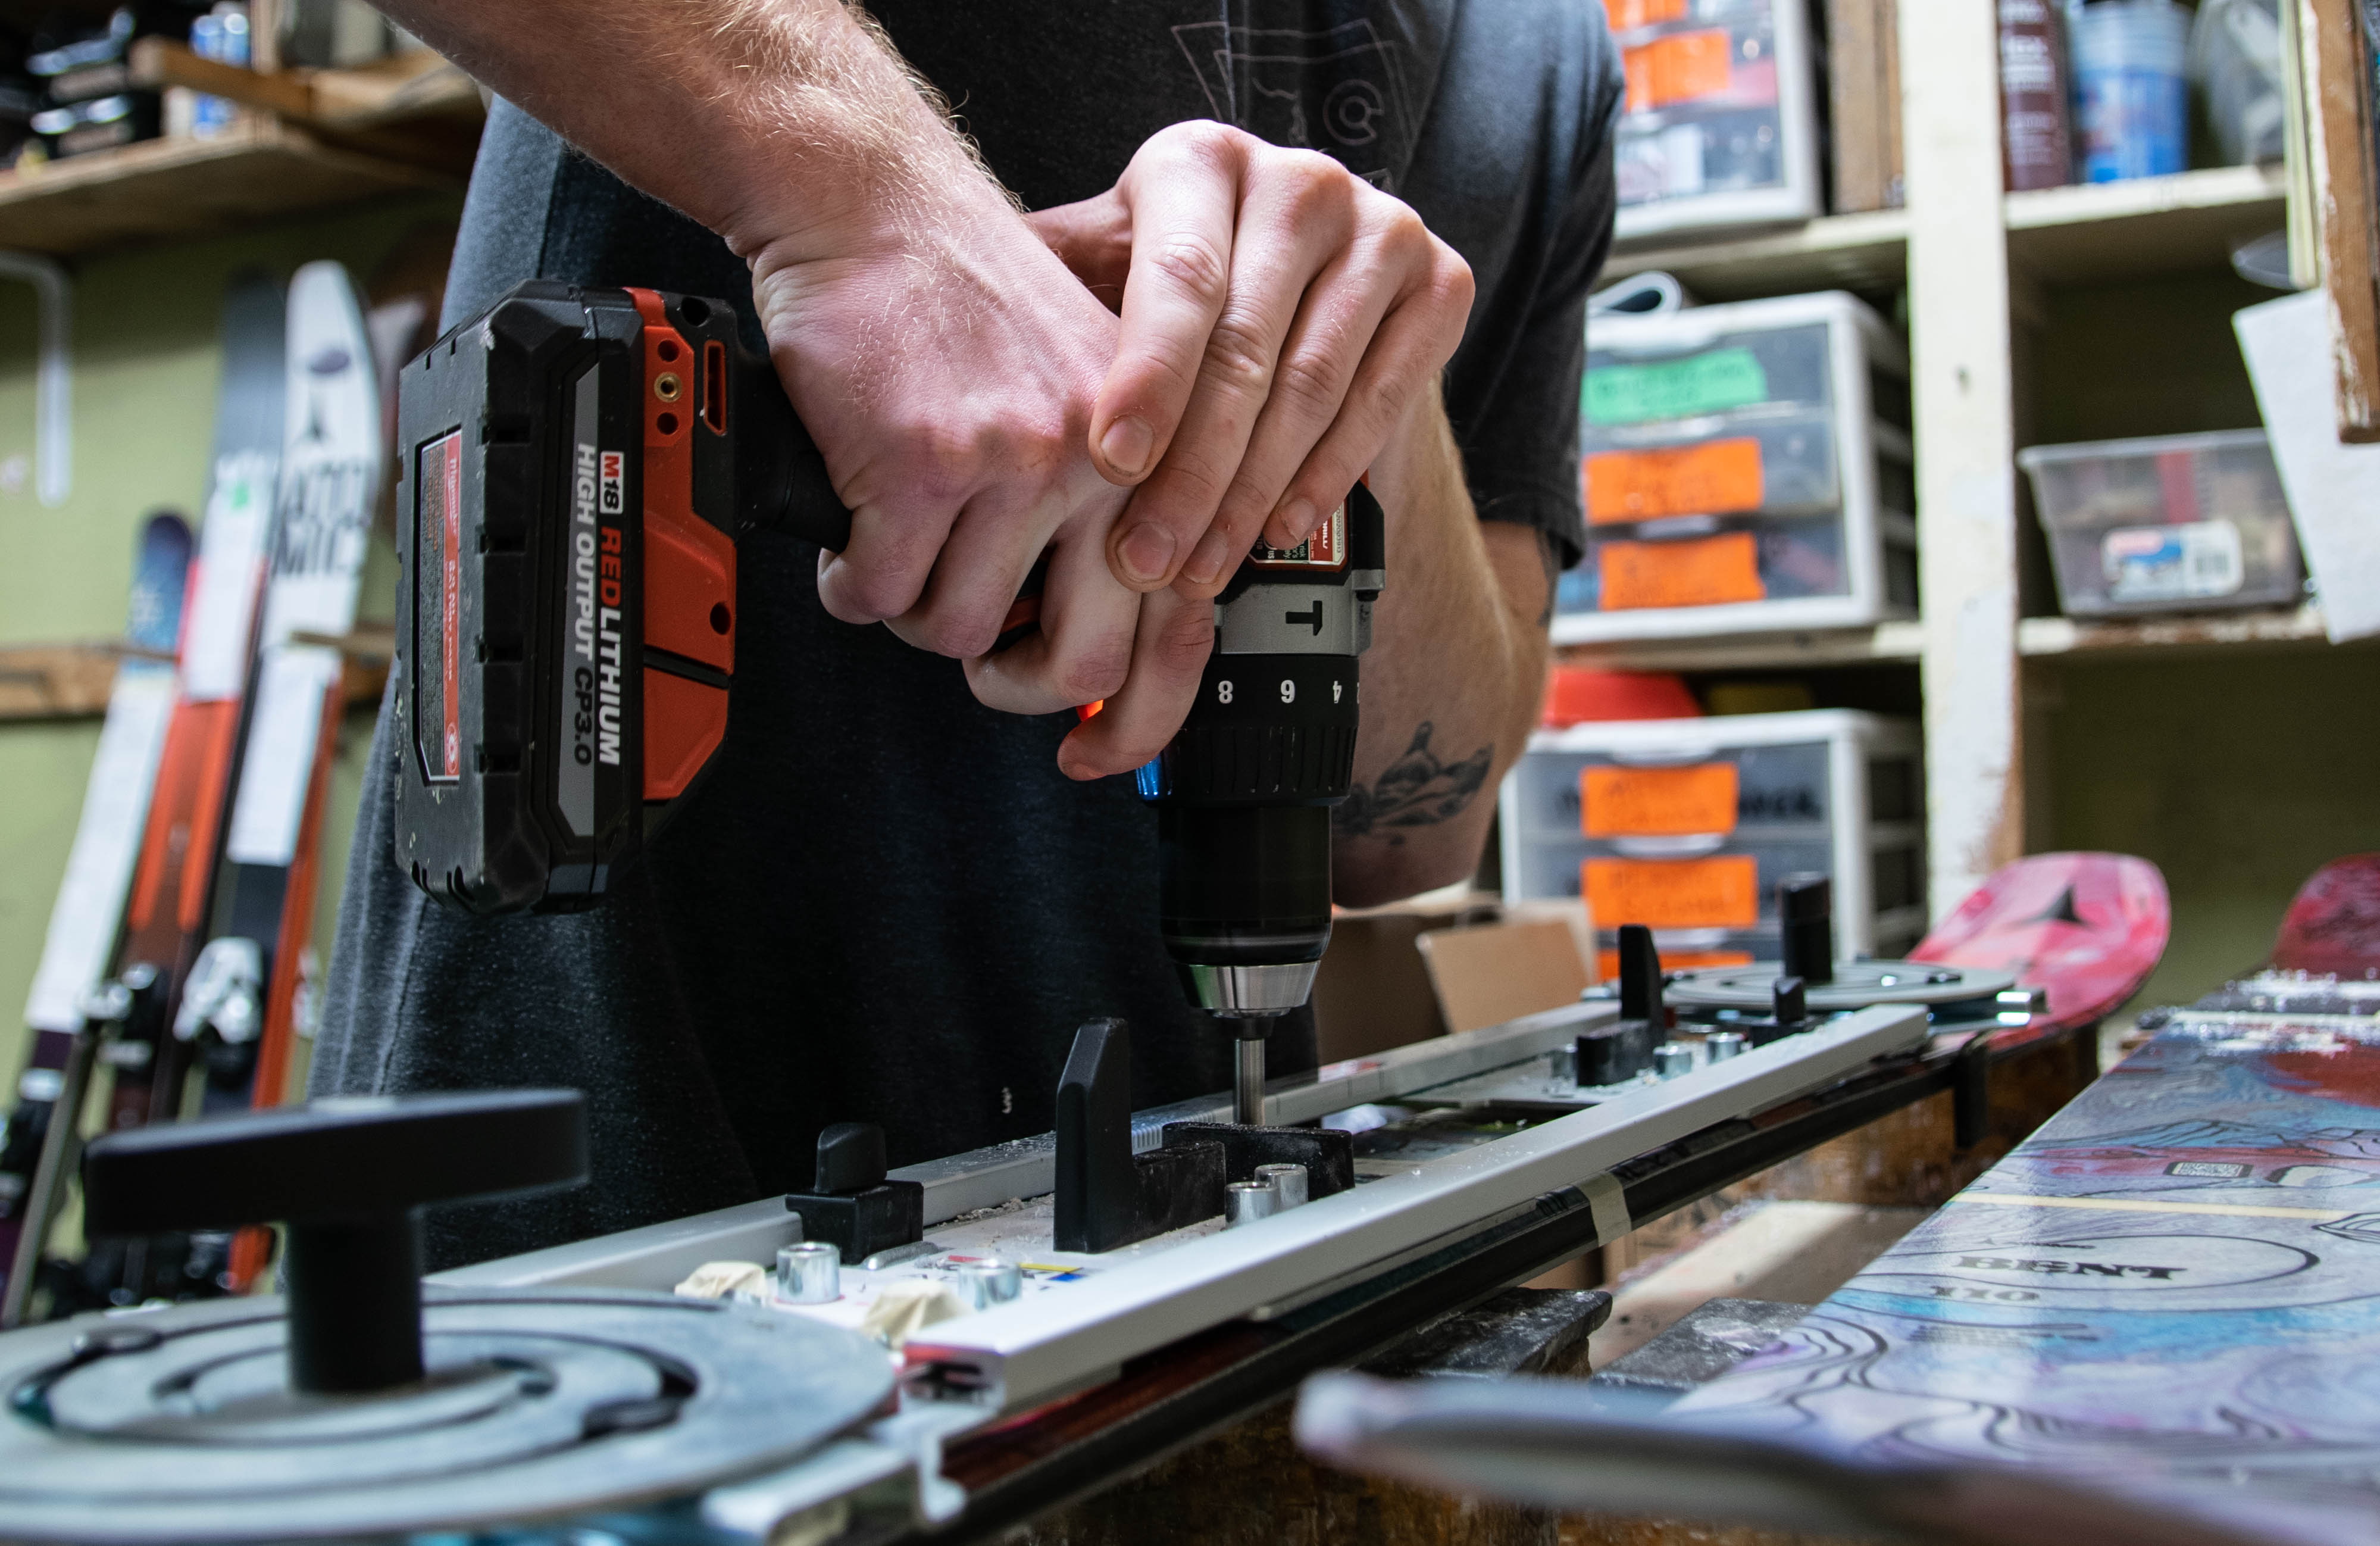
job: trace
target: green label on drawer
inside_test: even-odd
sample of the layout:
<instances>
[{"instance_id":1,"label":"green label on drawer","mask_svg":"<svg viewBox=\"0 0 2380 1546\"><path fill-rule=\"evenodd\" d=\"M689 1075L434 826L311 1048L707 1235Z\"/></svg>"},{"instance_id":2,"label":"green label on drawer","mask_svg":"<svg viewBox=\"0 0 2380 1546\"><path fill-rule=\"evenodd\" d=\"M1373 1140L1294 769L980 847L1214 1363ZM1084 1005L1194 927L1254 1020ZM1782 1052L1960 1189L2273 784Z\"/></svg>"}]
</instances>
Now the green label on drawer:
<instances>
[{"instance_id":1,"label":"green label on drawer","mask_svg":"<svg viewBox=\"0 0 2380 1546\"><path fill-rule=\"evenodd\" d=\"M1682 359L1651 364L1605 366L1589 371L1585 379L1583 404L1587 421L1598 425L1616 425L1693 416L1763 402L1768 396L1765 372L1751 349L1737 347L1715 350Z\"/></svg>"}]
</instances>

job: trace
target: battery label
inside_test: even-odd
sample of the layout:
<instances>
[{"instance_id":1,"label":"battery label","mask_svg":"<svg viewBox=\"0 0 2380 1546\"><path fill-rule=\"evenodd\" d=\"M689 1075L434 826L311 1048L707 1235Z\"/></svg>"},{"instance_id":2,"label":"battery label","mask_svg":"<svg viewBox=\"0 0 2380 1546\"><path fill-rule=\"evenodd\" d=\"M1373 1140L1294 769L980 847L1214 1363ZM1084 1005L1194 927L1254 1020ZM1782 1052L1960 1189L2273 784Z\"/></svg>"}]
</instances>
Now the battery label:
<instances>
[{"instance_id":1,"label":"battery label","mask_svg":"<svg viewBox=\"0 0 2380 1546\"><path fill-rule=\"evenodd\" d=\"M1279 549L1257 541L1249 555L1249 562L1258 567L1269 569L1320 569L1336 571L1345 566L1347 553L1345 508L1342 505L1317 526L1305 542L1293 549Z\"/></svg>"},{"instance_id":2,"label":"battery label","mask_svg":"<svg viewBox=\"0 0 2380 1546\"><path fill-rule=\"evenodd\" d=\"M590 366L574 383L569 490L572 515L566 551L561 648L565 667L560 702L557 806L572 831L582 836L595 836L600 826L599 775L608 768L612 785L621 778L624 674L624 458L600 445L601 371Z\"/></svg>"},{"instance_id":3,"label":"battery label","mask_svg":"<svg viewBox=\"0 0 2380 1546\"><path fill-rule=\"evenodd\" d=\"M430 583L417 582L415 723L425 774L431 782L455 781L461 773L459 679L461 503L460 493L461 435L458 430L420 447L416 480L417 575Z\"/></svg>"}]
</instances>

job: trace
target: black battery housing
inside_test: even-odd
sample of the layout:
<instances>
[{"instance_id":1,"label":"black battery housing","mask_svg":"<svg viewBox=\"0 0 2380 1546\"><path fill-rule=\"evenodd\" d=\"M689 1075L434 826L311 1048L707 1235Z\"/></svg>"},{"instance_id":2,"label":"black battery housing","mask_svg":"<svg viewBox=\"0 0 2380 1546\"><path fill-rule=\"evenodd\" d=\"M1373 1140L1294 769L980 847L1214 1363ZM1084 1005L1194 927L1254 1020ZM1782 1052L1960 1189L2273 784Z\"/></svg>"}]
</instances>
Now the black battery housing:
<instances>
[{"instance_id":1,"label":"black battery housing","mask_svg":"<svg viewBox=\"0 0 2380 1546\"><path fill-rule=\"evenodd\" d=\"M402 568L392 728L396 758L395 860L432 897L474 913L573 910L593 904L700 774L725 732L737 615L734 542L754 525L775 525L840 548L850 520L766 362L739 347L733 308L698 298L528 281L404 368L398 396L397 542Z\"/></svg>"}]
</instances>

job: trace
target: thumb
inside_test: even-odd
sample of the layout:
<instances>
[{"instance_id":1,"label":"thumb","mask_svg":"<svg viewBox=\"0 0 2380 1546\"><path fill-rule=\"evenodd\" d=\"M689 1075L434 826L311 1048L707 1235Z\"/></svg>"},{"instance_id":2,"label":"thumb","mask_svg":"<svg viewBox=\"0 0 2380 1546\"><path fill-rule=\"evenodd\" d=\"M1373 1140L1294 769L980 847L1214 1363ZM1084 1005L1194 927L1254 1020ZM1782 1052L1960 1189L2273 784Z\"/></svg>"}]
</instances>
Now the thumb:
<instances>
[{"instance_id":1,"label":"thumb","mask_svg":"<svg viewBox=\"0 0 2380 1546\"><path fill-rule=\"evenodd\" d=\"M1129 207L1120 194L1112 189L1089 199L1027 213L1024 218L1035 234L1109 310L1119 310L1130 263L1132 225Z\"/></svg>"}]
</instances>

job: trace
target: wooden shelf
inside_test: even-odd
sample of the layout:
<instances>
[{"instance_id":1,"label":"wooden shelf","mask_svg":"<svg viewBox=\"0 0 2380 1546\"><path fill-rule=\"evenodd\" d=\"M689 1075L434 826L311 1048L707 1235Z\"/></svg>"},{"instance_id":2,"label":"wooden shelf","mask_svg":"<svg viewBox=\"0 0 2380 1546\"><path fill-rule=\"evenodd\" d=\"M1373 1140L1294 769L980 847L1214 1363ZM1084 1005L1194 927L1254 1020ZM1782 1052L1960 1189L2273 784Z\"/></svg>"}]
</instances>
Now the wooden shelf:
<instances>
[{"instance_id":1,"label":"wooden shelf","mask_svg":"<svg viewBox=\"0 0 2380 1546\"><path fill-rule=\"evenodd\" d=\"M2228 651L2246 647L2329 647L2320 606L2310 603L2296 609L2095 621L2057 616L2021 619L2017 635L2019 654L2034 658L2117 654L2149 650L2163 651Z\"/></svg>"},{"instance_id":2,"label":"wooden shelf","mask_svg":"<svg viewBox=\"0 0 2380 1546\"><path fill-rule=\"evenodd\" d=\"M1865 628L1556 646L1559 663L1599 669L1663 672L1784 670L1917 662L1922 651L1921 624L1900 620ZM2027 657L2102 656L2143 651L2201 652L2264 647L2328 647L2323 615L2316 603L2294 609L2093 621L2060 616L2022 618L2017 632L2018 652Z\"/></svg>"},{"instance_id":3,"label":"wooden shelf","mask_svg":"<svg viewBox=\"0 0 2380 1546\"><path fill-rule=\"evenodd\" d=\"M2152 178L2068 187L2007 195L2005 213L2011 264L2046 283L2069 284L2227 265L2233 242L2280 228L2286 179L2277 165L2215 168ZM1908 212L1889 210L1822 218L1782 230L1615 251L1605 270L1605 282L1653 269L1670 271L1701 299L1718 301L1828 288L1876 291L1896 288L1905 277Z\"/></svg>"},{"instance_id":4,"label":"wooden shelf","mask_svg":"<svg viewBox=\"0 0 2380 1546\"><path fill-rule=\"evenodd\" d=\"M51 163L30 170L0 172L0 248L65 256L140 241L201 236L234 230L256 221L398 192L461 188L462 178L445 168L410 164L334 144L313 132L264 115L249 113L220 137L203 140L158 140Z\"/></svg>"},{"instance_id":5,"label":"wooden shelf","mask_svg":"<svg viewBox=\"0 0 2380 1546\"><path fill-rule=\"evenodd\" d=\"M128 655L144 652L123 639L0 647L0 722L94 718L105 712L119 663ZM338 647L343 656L342 693L348 709L378 706L393 653L394 629L382 625L363 625L352 635L329 639L300 635L302 640Z\"/></svg>"},{"instance_id":6,"label":"wooden shelf","mask_svg":"<svg viewBox=\"0 0 2380 1546\"><path fill-rule=\"evenodd\" d=\"M1896 621L1861 628L1557 646L1555 656L1560 664L1609 670L1678 672L1838 666L1915 662L1920 655L1921 626L1913 621Z\"/></svg>"},{"instance_id":7,"label":"wooden shelf","mask_svg":"<svg viewBox=\"0 0 2380 1546\"><path fill-rule=\"evenodd\" d=\"M115 640L0 648L0 720L39 720L85 717L103 712L118 663L130 647Z\"/></svg>"},{"instance_id":8,"label":"wooden shelf","mask_svg":"<svg viewBox=\"0 0 2380 1546\"><path fill-rule=\"evenodd\" d=\"M1828 289L1876 292L1898 287L1905 272L1909 219L1906 211L1889 210L1822 218L1782 230L1702 242L1638 247L1614 252L1604 269L1602 284L1642 271L1661 270L1674 274L1698 299L1717 301Z\"/></svg>"},{"instance_id":9,"label":"wooden shelf","mask_svg":"<svg viewBox=\"0 0 2380 1546\"><path fill-rule=\"evenodd\" d=\"M2279 165L2214 168L2166 177L2045 189L2008 195L2006 208L2010 265L2054 285L2086 283L2161 273L2227 267L2234 242L2280 229L2284 219L2285 179Z\"/></svg>"}]
</instances>

